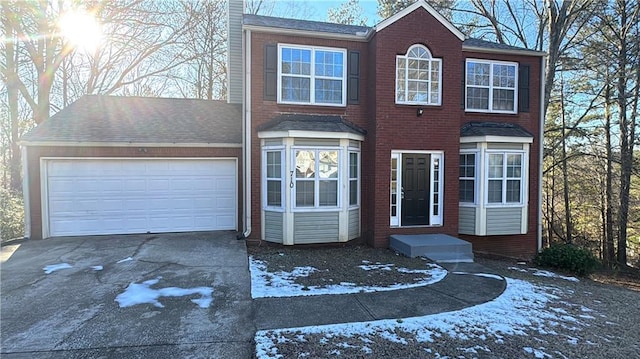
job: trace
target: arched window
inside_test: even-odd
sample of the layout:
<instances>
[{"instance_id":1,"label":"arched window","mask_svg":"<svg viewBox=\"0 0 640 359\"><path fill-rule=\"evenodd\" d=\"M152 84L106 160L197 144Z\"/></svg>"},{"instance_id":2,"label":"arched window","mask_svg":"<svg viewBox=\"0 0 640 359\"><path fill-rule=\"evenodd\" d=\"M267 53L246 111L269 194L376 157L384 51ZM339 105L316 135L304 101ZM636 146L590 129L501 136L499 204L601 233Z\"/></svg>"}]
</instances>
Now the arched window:
<instances>
[{"instance_id":1,"label":"arched window","mask_svg":"<svg viewBox=\"0 0 640 359\"><path fill-rule=\"evenodd\" d=\"M441 105L441 93L442 59L433 58L428 48L422 45L413 45L408 50L406 55L398 55L396 63L396 103L406 104L437 105Z\"/></svg>"}]
</instances>

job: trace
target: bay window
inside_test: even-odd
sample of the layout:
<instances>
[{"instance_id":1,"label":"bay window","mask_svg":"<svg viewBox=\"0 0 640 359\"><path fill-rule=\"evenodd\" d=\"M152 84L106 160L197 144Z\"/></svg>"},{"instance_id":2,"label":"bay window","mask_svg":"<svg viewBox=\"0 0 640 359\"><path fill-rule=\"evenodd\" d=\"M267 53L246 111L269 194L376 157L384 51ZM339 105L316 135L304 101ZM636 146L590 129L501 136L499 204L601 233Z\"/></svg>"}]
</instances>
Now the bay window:
<instances>
[{"instance_id":1,"label":"bay window","mask_svg":"<svg viewBox=\"0 0 640 359\"><path fill-rule=\"evenodd\" d=\"M338 207L338 201L339 158L339 150L297 149L294 152L295 169L294 186L295 190L294 195L295 199L294 202L296 208L309 207Z\"/></svg>"},{"instance_id":2,"label":"bay window","mask_svg":"<svg viewBox=\"0 0 640 359\"><path fill-rule=\"evenodd\" d=\"M487 195L487 202L490 204L522 204L522 177L523 173L522 168L522 153L504 153L489 153L487 157L488 174Z\"/></svg>"}]
</instances>

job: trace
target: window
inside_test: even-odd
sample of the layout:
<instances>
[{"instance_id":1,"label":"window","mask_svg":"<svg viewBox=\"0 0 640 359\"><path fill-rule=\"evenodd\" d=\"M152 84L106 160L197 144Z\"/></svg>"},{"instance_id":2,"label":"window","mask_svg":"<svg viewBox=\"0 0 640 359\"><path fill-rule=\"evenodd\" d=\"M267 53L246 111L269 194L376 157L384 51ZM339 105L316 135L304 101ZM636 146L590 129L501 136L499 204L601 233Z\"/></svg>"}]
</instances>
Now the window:
<instances>
[{"instance_id":1,"label":"window","mask_svg":"<svg viewBox=\"0 0 640 359\"><path fill-rule=\"evenodd\" d=\"M431 105L441 105L441 59L433 59L428 49L421 45L414 45L408 49L407 55L398 55L396 66L396 103Z\"/></svg>"},{"instance_id":2,"label":"window","mask_svg":"<svg viewBox=\"0 0 640 359\"><path fill-rule=\"evenodd\" d=\"M522 204L522 195L523 173L522 169L523 163L523 155L520 153L490 153L487 157L488 180L487 187L487 200L488 204Z\"/></svg>"},{"instance_id":3,"label":"window","mask_svg":"<svg viewBox=\"0 0 640 359\"><path fill-rule=\"evenodd\" d=\"M359 152L349 152L349 206L357 206L359 203Z\"/></svg>"},{"instance_id":4,"label":"window","mask_svg":"<svg viewBox=\"0 0 640 359\"><path fill-rule=\"evenodd\" d=\"M463 203L475 203L475 192L476 160L476 153L463 153L460 155L459 174L459 201Z\"/></svg>"},{"instance_id":5,"label":"window","mask_svg":"<svg viewBox=\"0 0 640 359\"><path fill-rule=\"evenodd\" d=\"M278 150L276 151L265 151L264 153L266 184L266 200L265 202L267 207L276 207L281 208L283 203L282 196L283 192L282 187L283 181L282 150Z\"/></svg>"},{"instance_id":6,"label":"window","mask_svg":"<svg viewBox=\"0 0 640 359\"><path fill-rule=\"evenodd\" d=\"M338 207L339 154L339 150L297 149L294 151L295 183L294 202L296 208L307 207Z\"/></svg>"},{"instance_id":7,"label":"window","mask_svg":"<svg viewBox=\"0 0 640 359\"><path fill-rule=\"evenodd\" d=\"M481 111L511 113L516 113L517 83L517 63L498 62L479 60L467 60L466 65L466 110L471 111Z\"/></svg>"},{"instance_id":8,"label":"window","mask_svg":"<svg viewBox=\"0 0 640 359\"><path fill-rule=\"evenodd\" d=\"M346 102L346 92L345 69L346 51L341 49L306 47L287 45L279 45L280 60L278 66L278 102L300 104L312 104L344 106Z\"/></svg>"}]
</instances>

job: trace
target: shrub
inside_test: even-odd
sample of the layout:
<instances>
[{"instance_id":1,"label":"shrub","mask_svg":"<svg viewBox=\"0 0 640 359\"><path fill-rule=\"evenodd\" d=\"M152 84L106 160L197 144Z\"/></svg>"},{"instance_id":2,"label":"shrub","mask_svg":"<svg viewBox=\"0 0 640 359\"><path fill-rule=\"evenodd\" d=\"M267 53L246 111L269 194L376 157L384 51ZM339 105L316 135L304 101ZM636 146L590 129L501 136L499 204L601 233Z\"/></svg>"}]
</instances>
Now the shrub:
<instances>
[{"instance_id":1,"label":"shrub","mask_svg":"<svg viewBox=\"0 0 640 359\"><path fill-rule=\"evenodd\" d=\"M24 236L24 208L22 195L19 193L10 191L6 189L0 189L0 239L5 240L16 238L20 238Z\"/></svg>"},{"instance_id":2,"label":"shrub","mask_svg":"<svg viewBox=\"0 0 640 359\"><path fill-rule=\"evenodd\" d=\"M569 244L559 244L543 249L534 259L534 264L539 266L555 268L569 271L581 276L587 275L597 269L600 265L599 261L589 250Z\"/></svg>"}]
</instances>

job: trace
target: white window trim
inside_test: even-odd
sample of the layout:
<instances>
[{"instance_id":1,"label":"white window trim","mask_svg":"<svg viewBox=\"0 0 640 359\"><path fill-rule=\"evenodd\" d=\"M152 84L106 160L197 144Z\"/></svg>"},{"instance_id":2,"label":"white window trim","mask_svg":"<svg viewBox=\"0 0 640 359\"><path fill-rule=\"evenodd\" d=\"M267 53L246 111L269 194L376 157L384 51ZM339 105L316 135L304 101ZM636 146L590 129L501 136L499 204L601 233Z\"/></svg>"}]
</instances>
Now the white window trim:
<instances>
[{"instance_id":1,"label":"white window trim","mask_svg":"<svg viewBox=\"0 0 640 359\"><path fill-rule=\"evenodd\" d=\"M343 191L342 186L344 179L345 165L342 158L343 147L327 146L291 146L291 156L290 160L291 164L291 171L289 180L292 185L290 185L291 193L291 207L293 212L312 212L335 211L343 209L342 200ZM314 178L314 206L304 207L298 207L296 204L296 186L298 179L295 177L296 165L295 151L313 151L317 153L321 151L338 151L338 177L335 179L330 179L337 181L337 206L319 206L319 186L320 178ZM315 174L319 173L318 165L319 167L318 156L316 156L315 165ZM302 180L306 182L311 180Z\"/></svg>"},{"instance_id":2,"label":"white window trim","mask_svg":"<svg viewBox=\"0 0 640 359\"><path fill-rule=\"evenodd\" d=\"M286 181L285 170L285 155L284 146L266 146L262 148L262 169L263 167L261 183L262 187L262 208L265 210L281 212L284 212L285 208L285 187L284 185ZM267 152L280 152L281 160L281 206L272 206L268 205L268 188L267 183L268 179L267 174Z\"/></svg>"},{"instance_id":3,"label":"white window trim","mask_svg":"<svg viewBox=\"0 0 640 359\"><path fill-rule=\"evenodd\" d=\"M526 195L528 188L528 160L527 151L501 150L486 150L483 160L484 162L484 176L483 181L485 189L483 195L484 206L487 208L525 207L528 201ZM510 154L518 154L522 156L521 161L521 174L520 179L521 183L520 188L520 202L506 202L506 173L507 169L506 158ZM489 180L489 156L493 154L502 154L505 160L503 163L503 177L500 178L503 182L502 187L502 202L489 202L488 196Z\"/></svg>"},{"instance_id":4,"label":"white window trim","mask_svg":"<svg viewBox=\"0 0 640 359\"><path fill-rule=\"evenodd\" d=\"M465 202L459 201L459 205L463 207L475 207L478 205L479 189L479 170L480 152L476 149L465 149L460 151L460 155L464 155L473 154L475 155L474 160L474 179L473 177L474 183L474 198L473 202ZM470 177L459 177L459 181L463 179L470 179Z\"/></svg>"},{"instance_id":5,"label":"white window trim","mask_svg":"<svg viewBox=\"0 0 640 359\"><path fill-rule=\"evenodd\" d=\"M349 147L347 151L347 174L346 172L347 190L348 196L347 200L348 208L351 209L359 208L361 203L361 153L359 149L354 149L353 147ZM354 152L357 156L357 171L355 180L357 183L356 204L350 204L350 194L351 196L350 187L350 183L354 179L350 178L349 167L350 155Z\"/></svg>"},{"instance_id":6,"label":"white window trim","mask_svg":"<svg viewBox=\"0 0 640 359\"><path fill-rule=\"evenodd\" d=\"M431 155L431 160L429 166L432 180L430 182L431 195L433 196L433 174L434 171L433 160L436 155L439 159L439 172L438 188L439 200L437 204L439 209L439 214L434 216L434 203L430 203L429 209L430 225L402 226L401 216L402 206L401 194L396 192L396 216L391 216L391 212L389 212L390 220L390 226L403 228L418 227L440 227L443 225L444 209L444 183L445 161L444 151L399 150L392 150L390 161L395 158L398 164L397 169L396 176L398 184L396 190L401 189L402 179L402 154L408 153L423 154L427 154ZM389 203L389 210L391 210L391 203ZM389 198L391 202L391 191ZM431 197L432 202L434 197ZM389 185L389 190L391 189Z\"/></svg>"},{"instance_id":7,"label":"white window trim","mask_svg":"<svg viewBox=\"0 0 640 359\"><path fill-rule=\"evenodd\" d=\"M315 46L304 46L292 44L278 44L277 79L277 102L283 104L308 105L319 106L342 107L346 107L346 100L347 96L346 92L347 88L347 53L346 49ZM282 99L282 48L287 48L307 50L311 50L311 67L309 76L299 75L293 75L287 74L286 76L310 78L310 101L306 102L286 101ZM323 50L335 52L339 52L343 54L343 74L341 79L342 83L342 100L340 104L328 103L315 103L315 79L316 77L314 72L315 60L315 54L318 50L322 51ZM333 79L337 80L338 78L319 76L317 77L321 79Z\"/></svg>"},{"instance_id":8,"label":"white window trim","mask_svg":"<svg viewBox=\"0 0 640 359\"><path fill-rule=\"evenodd\" d=\"M410 47L404 55L397 55L395 67L396 74L395 91L395 103L398 104L414 105L435 106L440 106L442 103L442 59L433 57L429 49L425 46L419 44L415 44ZM408 98L408 84L409 80L408 67L409 58L408 55L411 50L416 47L420 47L424 49L428 52L430 57L429 64L428 95L429 101L425 102L421 101L398 101L398 97L399 89L397 84L398 82L398 63L400 59L405 59L405 74L404 83L405 99ZM439 63L438 82L438 102L431 102L431 70L433 61Z\"/></svg>"},{"instance_id":9,"label":"white window trim","mask_svg":"<svg viewBox=\"0 0 640 359\"><path fill-rule=\"evenodd\" d=\"M518 112L518 90L519 64L515 62L480 59L474 59L468 58L465 62L465 90L464 95L465 111L468 112L494 113L517 114ZM493 92L494 88L493 83L493 64L510 65L515 66L514 93L514 111L496 110L493 109ZM489 86L469 85L467 82L467 68L469 63L483 63L491 65L490 66ZM469 87L476 88L489 88L488 109L477 109L468 107L467 94L467 90ZM494 89L506 89L511 90L511 88L497 87Z\"/></svg>"}]
</instances>

